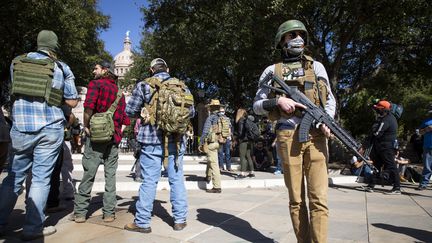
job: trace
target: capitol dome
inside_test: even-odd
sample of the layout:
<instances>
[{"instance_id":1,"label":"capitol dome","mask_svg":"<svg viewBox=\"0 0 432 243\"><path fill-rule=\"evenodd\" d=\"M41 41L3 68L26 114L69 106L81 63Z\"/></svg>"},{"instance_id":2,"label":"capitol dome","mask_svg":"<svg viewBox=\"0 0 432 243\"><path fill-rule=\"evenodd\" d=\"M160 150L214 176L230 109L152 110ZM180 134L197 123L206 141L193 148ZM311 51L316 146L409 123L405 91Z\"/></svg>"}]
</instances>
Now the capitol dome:
<instances>
[{"instance_id":1,"label":"capitol dome","mask_svg":"<svg viewBox=\"0 0 432 243\"><path fill-rule=\"evenodd\" d=\"M124 40L124 46L123 50L114 57L114 70L115 74L120 78L118 79L124 79L125 74L128 72L133 65L133 54L131 51L131 42L129 36L129 31L126 31L126 36Z\"/></svg>"}]
</instances>

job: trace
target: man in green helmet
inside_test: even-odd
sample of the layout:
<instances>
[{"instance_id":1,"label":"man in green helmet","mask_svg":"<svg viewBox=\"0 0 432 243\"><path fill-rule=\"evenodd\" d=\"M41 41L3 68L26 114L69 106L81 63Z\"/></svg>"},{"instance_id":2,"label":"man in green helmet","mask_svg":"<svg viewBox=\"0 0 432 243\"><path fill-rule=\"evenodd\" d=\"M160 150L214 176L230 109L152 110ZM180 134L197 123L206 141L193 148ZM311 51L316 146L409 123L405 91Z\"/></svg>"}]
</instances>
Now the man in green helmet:
<instances>
[{"instance_id":1,"label":"man in green helmet","mask_svg":"<svg viewBox=\"0 0 432 243\"><path fill-rule=\"evenodd\" d=\"M327 242L328 209L327 202L328 181L327 168L328 151L327 144L327 138L331 135L328 127L323 124L316 123L310 130L309 141L302 143L298 141L299 125L303 116L299 110L306 108L303 104L298 103L280 93L274 92L267 88L260 88L257 92L254 103L254 112L259 115L266 115L271 120L276 121L277 141L278 154L283 163L284 180L289 193L289 205L292 223L298 242ZM275 48L280 49L282 61L267 67L261 75L260 81L268 74L272 73L285 81L290 86L295 86L301 91L315 104L323 109L333 118L336 105L335 99L331 91L327 73L323 65L304 53L304 49L308 42L308 33L303 23L297 20L289 20L280 25L276 35ZM309 214L306 202L306 194L309 200ZM267 84L277 87L272 81Z\"/></svg>"}]
</instances>

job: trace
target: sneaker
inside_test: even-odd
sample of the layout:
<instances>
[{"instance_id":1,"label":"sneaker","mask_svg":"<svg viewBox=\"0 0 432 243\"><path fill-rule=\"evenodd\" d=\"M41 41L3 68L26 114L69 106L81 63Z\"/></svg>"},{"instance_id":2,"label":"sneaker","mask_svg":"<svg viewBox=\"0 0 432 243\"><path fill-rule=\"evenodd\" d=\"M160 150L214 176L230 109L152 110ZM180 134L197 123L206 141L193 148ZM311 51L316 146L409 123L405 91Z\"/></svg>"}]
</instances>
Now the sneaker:
<instances>
[{"instance_id":1,"label":"sneaker","mask_svg":"<svg viewBox=\"0 0 432 243\"><path fill-rule=\"evenodd\" d=\"M21 236L21 239L24 241L28 241L40 238L46 236L52 235L52 234L56 233L56 228L52 226L47 226L49 227L45 227L42 232L34 233L27 233L23 232Z\"/></svg>"},{"instance_id":2,"label":"sneaker","mask_svg":"<svg viewBox=\"0 0 432 243\"><path fill-rule=\"evenodd\" d=\"M237 179L242 179L246 178L246 176L241 174L239 174L234 178Z\"/></svg>"},{"instance_id":3,"label":"sneaker","mask_svg":"<svg viewBox=\"0 0 432 243\"><path fill-rule=\"evenodd\" d=\"M106 223L110 223L114 221L116 219L115 215L109 215L105 216L104 214L103 219L103 221Z\"/></svg>"},{"instance_id":4,"label":"sneaker","mask_svg":"<svg viewBox=\"0 0 432 243\"><path fill-rule=\"evenodd\" d=\"M210 189L207 189L206 192L209 193L221 193L221 188L214 188Z\"/></svg>"},{"instance_id":5,"label":"sneaker","mask_svg":"<svg viewBox=\"0 0 432 243\"><path fill-rule=\"evenodd\" d=\"M86 222L86 220L85 216L75 215L76 214L71 214L69 218L67 218L71 221L74 221L76 223L82 223Z\"/></svg>"},{"instance_id":6,"label":"sneaker","mask_svg":"<svg viewBox=\"0 0 432 243\"><path fill-rule=\"evenodd\" d=\"M250 173L249 175L248 173L248 177L253 178L255 177L255 174L254 173Z\"/></svg>"},{"instance_id":7,"label":"sneaker","mask_svg":"<svg viewBox=\"0 0 432 243\"><path fill-rule=\"evenodd\" d=\"M143 228L136 225L134 221L133 223L126 224L124 227L125 230L136 232L143 233L150 233L152 232L151 227L149 227Z\"/></svg>"},{"instance_id":8,"label":"sneaker","mask_svg":"<svg viewBox=\"0 0 432 243\"><path fill-rule=\"evenodd\" d=\"M361 187L365 190L364 191L372 193L373 191L374 193L374 188L370 186L363 186Z\"/></svg>"},{"instance_id":9,"label":"sneaker","mask_svg":"<svg viewBox=\"0 0 432 243\"><path fill-rule=\"evenodd\" d=\"M277 170L272 174L277 175L281 175L282 174L280 170Z\"/></svg>"},{"instance_id":10,"label":"sneaker","mask_svg":"<svg viewBox=\"0 0 432 243\"><path fill-rule=\"evenodd\" d=\"M180 231L184 229L187 225L187 223L185 222L183 223L175 223L173 227L174 230L176 231Z\"/></svg>"},{"instance_id":11,"label":"sneaker","mask_svg":"<svg viewBox=\"0 0 432 243\"><path fill-rule=\"evenodd\" d=\"M392 189L391 191L383 193L386 195L401 195L401 193L400 189Z\"/></svg>"},{"instance_id":12,"label":"sneaker","mask_svg":"<svg viewBox=\"0 0 432 243\"><path fill-rule=\"evenodd\" d=\"M68 208L64 205L59 205L55 207L47 207L45 211L47 212L45 213L54 213L63 211L67 209Z\"/></svg>"},{"instance_id":13,"label":"sneaker","mask_svg":"<svg viewBox=\"0 0 432 243\"><path fill-rule=\"evenodd\" d=\"M419 187L415 188L415 190L422 191L427 189L427 186L420 185Z\"/></svg>"}]
</instances>

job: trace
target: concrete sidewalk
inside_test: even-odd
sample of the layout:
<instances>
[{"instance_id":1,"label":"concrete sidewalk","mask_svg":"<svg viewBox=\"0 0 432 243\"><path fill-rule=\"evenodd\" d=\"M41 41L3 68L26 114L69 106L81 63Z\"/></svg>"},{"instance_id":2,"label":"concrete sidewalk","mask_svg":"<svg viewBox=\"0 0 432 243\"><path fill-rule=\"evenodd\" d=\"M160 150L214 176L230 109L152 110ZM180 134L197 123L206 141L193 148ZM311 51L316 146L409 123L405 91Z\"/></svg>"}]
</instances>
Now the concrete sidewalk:
<instances>
[{"instance_id":1,"label":"concrete sidewalk","mask_svg":"<svg viewBox=\"0 0 432 243\"><path fill-rule=\"evenodd\" d=\"M134 242L142 241L147 242L203 242L207 243L236 242L296 242L289 215L287 190L283 187L265 188L224 189L221 194L209 194L202 190L188 190L189 208L188 225L183 231L177 232L172 230L171 206L169 200L169 191L163 190L157 192L152 223L152 233L146 234L131 232L122 229L125 224L133 221L134 202L137 193L131 192L119 192L117 219L112 223L104 223L101 218L102 197L100 193L95 194L90 208L91 217L86 223L78 224L67 220L67 216L72 210L72 202L67 202L68 210L47 216L47 225L56 225L58 232L36 242ZM329 190L329 204L330 212L328 242L432 242L432 190L421 191L414 191L415 185L405 184L402 189L403 195L385 195L381 193L391 188L377 186L377 191L373 193L366 193L362 191L359 184L345 184L339 186L334 184ZM0 242L19 242L19 234L24 218L24 208L23 195L21 195L10 219L7 234Z\"/></svg>"}]
</instances>

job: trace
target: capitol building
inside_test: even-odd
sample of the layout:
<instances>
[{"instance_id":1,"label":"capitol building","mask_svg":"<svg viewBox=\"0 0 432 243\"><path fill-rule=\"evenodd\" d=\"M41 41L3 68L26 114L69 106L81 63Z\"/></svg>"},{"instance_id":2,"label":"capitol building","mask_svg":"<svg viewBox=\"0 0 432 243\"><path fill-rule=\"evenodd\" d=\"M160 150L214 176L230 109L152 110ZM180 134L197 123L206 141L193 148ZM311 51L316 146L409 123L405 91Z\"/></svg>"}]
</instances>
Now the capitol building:
<instances>
[{"instance_id":1,"label":"capitol building","mask_svg":"<svg viewBox=\"0 0 432 243\"><path fill-rule=\"evenodd\" d=\"M126 31L126 36L124 40L124 45L123 50L114 57L114 71L116 75L117 75L119 80L124 80L124 77L126 73L130 70L133 65L133 54L131 51L131 41L129 37L129 35L130 31Z\"/></svg>"}]
</instances>

